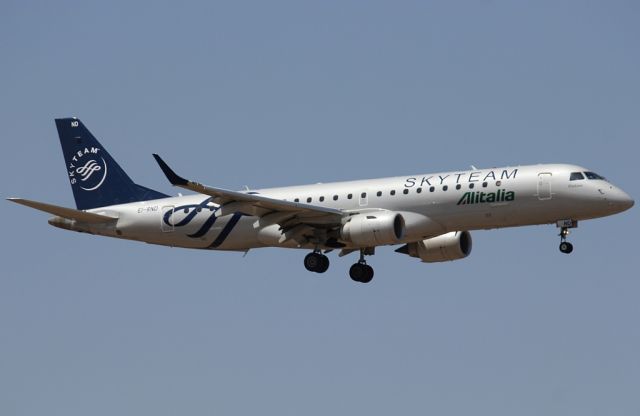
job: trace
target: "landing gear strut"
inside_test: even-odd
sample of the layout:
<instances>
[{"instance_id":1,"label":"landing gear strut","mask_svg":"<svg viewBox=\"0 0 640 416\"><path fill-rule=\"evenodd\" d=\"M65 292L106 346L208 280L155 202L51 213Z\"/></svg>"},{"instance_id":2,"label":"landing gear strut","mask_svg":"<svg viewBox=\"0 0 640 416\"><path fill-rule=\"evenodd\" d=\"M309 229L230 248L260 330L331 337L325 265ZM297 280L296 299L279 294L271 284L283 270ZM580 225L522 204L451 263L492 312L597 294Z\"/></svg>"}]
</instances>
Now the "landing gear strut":
<instances>
[{"instance_id":1,"label":"landing gear strut","mask_svg":"<svg viewBox=\"0 0 640 416\"><path fill-rule=\"evenodd\" d=\"M314 252L307 254L304 260L304 265L307 270L313 272L319 273L323 273L327 271L329 267L330 262L327 256L323 254L318 251L314 251Z\"/></svg>"},{"instance_id":2,"label":"landing gear strut","mask_svg":"<svg viewBox=\"0 0 640 416\"><path fill-rule=\"evenodd\" d=\"M559 247L559 249L562 253L569 254L573 251L573 246L570 242L566 241L566 239L570 232L569 229L577 227L577 221L567 220L558 221L557 225L561 230L559 235L561 240Z\"/></svg>"},{"instance_id":3,"label":"landing gear strut","mask_svg":"<svg viewBox=\"0 0 640 416\"><path fill-rule=\"evenodd\" d=\"M349 274L352 280L362 283L369 283L372 279L374 275L374 271L372 267L367 264L364 258L365 252L364 248L360 252L360 258L358 262L352 265L349 271Z\"/></svg>"}]
</instances>

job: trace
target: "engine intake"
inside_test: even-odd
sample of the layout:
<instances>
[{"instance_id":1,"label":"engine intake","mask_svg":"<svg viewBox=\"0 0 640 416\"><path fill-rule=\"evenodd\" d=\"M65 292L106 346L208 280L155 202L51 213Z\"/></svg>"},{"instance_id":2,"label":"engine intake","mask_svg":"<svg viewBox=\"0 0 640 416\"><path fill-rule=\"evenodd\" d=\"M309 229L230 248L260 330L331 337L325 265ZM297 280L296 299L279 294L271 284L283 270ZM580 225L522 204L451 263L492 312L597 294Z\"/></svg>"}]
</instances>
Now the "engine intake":
<instances>
[{"instance_id":1,"label":"engine intake","mask_svg":"<svg viewBox=\"0 0 640 416\"><path fill-rule=\"evenodd\" d=\"M406 254L412 257L420 258L424 262L441 262L461 259L466 257L471 253L472 247L472 241L470 233L466 230L461 232L452 232L418 242L410 243L396 250L396 252Z\"/></svg>"},{"instance_id":2,"label":"engine intake","mask_svg":"<svg viewBox=\"0 0 640 416\"><path fill-rule=\"evenodd\" d=\"M404 236L406 230L404 218L401 214L388 211L359 214L351 217L349 221L342 226L341 233L341 239L361 247L371 247L381 245L397 244Z\"/></svg>"}]
</instances>

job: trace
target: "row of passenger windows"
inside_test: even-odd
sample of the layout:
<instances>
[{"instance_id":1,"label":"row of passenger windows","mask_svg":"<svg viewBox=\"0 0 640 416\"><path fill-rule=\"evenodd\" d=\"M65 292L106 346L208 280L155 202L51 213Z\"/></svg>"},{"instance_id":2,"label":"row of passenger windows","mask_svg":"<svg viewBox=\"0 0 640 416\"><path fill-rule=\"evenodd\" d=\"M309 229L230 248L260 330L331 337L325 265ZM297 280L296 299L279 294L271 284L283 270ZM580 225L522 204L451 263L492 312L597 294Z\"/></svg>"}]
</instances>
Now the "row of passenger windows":
<instances>
[{"instance_id":1,"label":"row of passenger windows","mask_svg":"<svg viewBox=\"0 0 640 416\"><path fill-rule=\"evenodd\" d=\"M593 172L581 172L572 172L570 175L570 181L583 180L586 178L592 180L596 179L601 180L606 180L605 178Z\"/></svg>"},{"instance_id":2,"label":"row of passenger windows","mask_svg":"<svg viewBox=\"0 0 640 416\"><path fill-rule=\"evenodd\" d=\"M415 192L419 194L422 193L423 189L422 187L415 188ZM474 189L476 183L468 183L468 189ZM428 192L435 192L436 188L434 185L428 188ZM363 199L367 197L367 192L362 192L359 197ZM409 194L410 189L406 188L401 193L405 195ZM441 187L442 191L447 191L449 188L448 184ZM392 196L396 195L396 190L390 190L388 194ZM383 195L383 191L377 191L376 194L377 197L381 197ZM311 203L313 200L312 196L305 199L307 203ZM460 190L462 188L462 184L457 184L455 187L456 190ZM353 195L354 194L350 193L346 195L349 200L353 199ZM335 201L339 200L339 195L333 195L332 199ZM484 188L488 187L488 182L484 182L480 185ZM317 199L321 202L325 201L325 196L321 196ZM501 186L501 181L496 181L495 184L497 186ZM300 202L300 198L295 198L293 202Z\"/></svg>"}]
</instances>

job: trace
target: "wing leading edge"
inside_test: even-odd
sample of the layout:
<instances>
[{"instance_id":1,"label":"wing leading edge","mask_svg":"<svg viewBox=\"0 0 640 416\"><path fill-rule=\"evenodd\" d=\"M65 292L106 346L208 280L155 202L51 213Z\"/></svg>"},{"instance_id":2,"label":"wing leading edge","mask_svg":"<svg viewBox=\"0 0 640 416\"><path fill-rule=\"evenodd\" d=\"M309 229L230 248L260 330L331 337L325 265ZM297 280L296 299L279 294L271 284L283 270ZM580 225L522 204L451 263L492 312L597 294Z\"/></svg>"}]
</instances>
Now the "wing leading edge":
<instances>
[{"instance_id":1,"label":"wing leading edge","mask_svg":"<svg viewBox=\"0 0 640 416\"><path fill-rule=\"evenodd\" d=\"M299 223L315 222L340 224L343 217L348 214L340 210L331 208L270 198L257 194L240 192L207 186L202 184L185 179L174 172L158 154L152 154L171 184L186 189L211 196L213 202L223 206L219 211L219 215L225 215L237 212L261 217L271 213L282 213L282 220L277 222L282 223L285 219L289 222L293 217L297 217Z\"/></svg>"}]
</instances>

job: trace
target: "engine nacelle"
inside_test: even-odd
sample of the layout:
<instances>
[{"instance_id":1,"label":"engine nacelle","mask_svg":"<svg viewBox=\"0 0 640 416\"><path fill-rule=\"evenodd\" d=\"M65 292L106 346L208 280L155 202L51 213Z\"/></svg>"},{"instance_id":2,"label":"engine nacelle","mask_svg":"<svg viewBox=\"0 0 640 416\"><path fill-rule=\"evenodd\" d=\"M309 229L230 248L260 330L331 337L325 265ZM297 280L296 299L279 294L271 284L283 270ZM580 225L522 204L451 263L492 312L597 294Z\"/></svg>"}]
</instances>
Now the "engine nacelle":
<instances>
[{"instance_id":1,"label":"engine nacelle","mask_svg":"<svg viewBox=\"0 0 640 416\"><path fill-rule=\"evenodd\" d=\"M372 247L382 245L397 244L404 236L406 228L404 219L401 214L388 211L375 212L359 214L350 218L348 222L343 225L341 231L341 239L350 242L359 247Z\"/></svg>"},{"instance_id":2,"label":"engine nacelle","mask_svg":"<svg viewBox=\"0 0 640 416\"><path fill-rule=\"evenodd\" d=\"M418 242L408 244L395 251L409 255L412 257L420 258L422 262L439 262L450 261L465 258L471 253L472 245L471 235L467 230L460 232L452 232Z\"/></svg>"}]
</instances>

